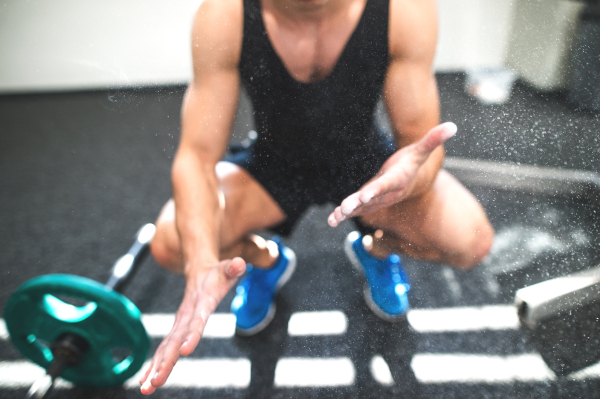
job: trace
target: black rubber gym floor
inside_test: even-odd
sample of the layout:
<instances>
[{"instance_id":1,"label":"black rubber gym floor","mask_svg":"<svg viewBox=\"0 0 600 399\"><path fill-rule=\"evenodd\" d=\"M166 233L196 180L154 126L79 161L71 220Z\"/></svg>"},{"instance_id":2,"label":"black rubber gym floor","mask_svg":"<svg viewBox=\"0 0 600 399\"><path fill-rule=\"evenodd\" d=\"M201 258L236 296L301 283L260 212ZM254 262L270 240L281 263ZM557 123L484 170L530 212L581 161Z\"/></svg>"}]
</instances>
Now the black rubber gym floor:
<instances>
[{"instance_id":1,"label":"black rubber gym floor","mask_svg":"<svg viewBox=\"0 0 600 399\"><path fill-rule=\"evenodd\" d=\"M439 330L419 326L417 315L441 320L452 309L469 309L484 312L473 318L481 320L512 305L515 289L547 278L598 265L600 257L597 204L569 198L549 197L470 186L487 209L498 234L494 252L483 265L467 273L439 265L402 258L413 284L410 297L415 319L393 324L379 320L368 310L362 297L362 282L343 254L343 239L354 228L348 222L333 230L325 222L331 207L313 207L285 242L298 254L298 270L278 296L276 318L267 329L252 338L206 338L190 358L197 360L247 359L250 363L250 382L210 388L197 383L204 376L191 374L189 386L175 385L157 391L154 397L257 398L351 397L464 398L596 398L600 389L600 375L558 377L537 363L539 349L526 332L513 326ZM114 261L128 249L133 234L144 223L153 221L164 202L170 197L170 166L178 139L179 110L184 87L55 94L0 95L0 306L3 310L11 293L26 280L45 273L72 273L104 282ZM448 156L600 172L600 116L574 110L561 94L539 94L519 82L509 103L495 106L481 105L463 93L463 74L438 75L444 121L455 121L460 133L446 145ZM184 278L167 273L150 260L143 265L123 292L144 314L175 313L183 292ZM341 311L347 319L347 329L342 334L291 336L288 322L296 313L327 310ZM335 359L318 382L294 379L281 360ZM142 396L134 387L97 390L58 387L52 398L125 398ZM0 339L0 370L6 370L24 360L7 339ZM242 140L252 125L248 104L242 100L235 126L234 141ZM22 398L28 388L0 377L0 397ZM393 381L375 376L373 358L387 365ZM217 311L227 313L231 292ZM492 372L477 374L472 365ZM152 352L161 339L153 338Z\"/></svg>"}]
</instances>

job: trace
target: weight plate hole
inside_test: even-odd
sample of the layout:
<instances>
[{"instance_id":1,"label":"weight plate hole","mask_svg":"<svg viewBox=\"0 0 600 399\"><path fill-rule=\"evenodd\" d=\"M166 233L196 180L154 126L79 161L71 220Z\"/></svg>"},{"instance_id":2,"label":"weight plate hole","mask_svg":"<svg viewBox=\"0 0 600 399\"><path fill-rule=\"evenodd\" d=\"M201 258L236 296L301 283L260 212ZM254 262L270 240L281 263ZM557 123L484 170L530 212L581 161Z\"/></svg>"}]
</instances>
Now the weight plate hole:
<instances>
[{"instance_id":1,"label":"weight plate hole","mask_svg":"<svg viewBox=\"0 0 600 399\"><path fill-rule=\"evenodd\" d=\"M47 313L57 319L65 322L74 323L79 322L89 317L96 309L98 305L94 302L84 302L77 298L67 297L61 297L73 302L79 301L79 303L83 302L83 305L79 306L66 302L51 294L46 294L43 298L43 307Z\"/></svg>"},{"instance_id":2,"label":"weight plate hole","mask_svg":"<svg viewBox=\"0 0 600 399\"><path fill-rule=\"evenodd\" d=\"M127 347L114 347L110 349L110 353L114 363L113 371L115 374L119 374L126 370L133 361L132 350Z\"/></svg>"},{"instance_id":3,"label":"weight plate hole","mask_svg":"<svg viewBox=\"0 0 600 399\"><path fill-rule=\"evenodd\" d=\"M80 298L74 296L64 295L55 295L56 298L60 300L66 304L69 304L79 308L84 307L90 303L90 302Z\"/></svg>"},{"instance_id":4,"label":"weight plate hole","mask_svg":"<svg viewBox=\"0 0 600 399\"><path fill-rule=\"evenodd\" d=\"M42 353L47 362L51 363L54 359L49 343L46 341L38 338L33 334L29 334L27 338L28 343L34 346L38 350Z\"/></svg>"}]
</instances>

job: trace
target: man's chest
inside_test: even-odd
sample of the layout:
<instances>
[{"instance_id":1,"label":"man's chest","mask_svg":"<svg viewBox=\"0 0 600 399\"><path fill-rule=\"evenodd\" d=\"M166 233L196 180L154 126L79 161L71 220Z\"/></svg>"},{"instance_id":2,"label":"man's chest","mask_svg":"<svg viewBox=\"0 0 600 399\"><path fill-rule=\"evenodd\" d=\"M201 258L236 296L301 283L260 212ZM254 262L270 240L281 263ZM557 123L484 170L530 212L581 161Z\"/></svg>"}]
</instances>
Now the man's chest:
<instances>
[{"instance_id":1,"label":"man's chest","mask_svg":"<svg viewBox=\"0 0 600 399\"><path fill-rule=\"evenodd\" d=\"M342 14L320 23L306 23L294 25L282 23L272 14L267 11L262 14L269 41L288 72L295 79L304 83L319 81L331 74L349 42L364 10L364 0L359 0L358 2L354 1L355 6L346 11Z\"/></svg>"}]
</instances>

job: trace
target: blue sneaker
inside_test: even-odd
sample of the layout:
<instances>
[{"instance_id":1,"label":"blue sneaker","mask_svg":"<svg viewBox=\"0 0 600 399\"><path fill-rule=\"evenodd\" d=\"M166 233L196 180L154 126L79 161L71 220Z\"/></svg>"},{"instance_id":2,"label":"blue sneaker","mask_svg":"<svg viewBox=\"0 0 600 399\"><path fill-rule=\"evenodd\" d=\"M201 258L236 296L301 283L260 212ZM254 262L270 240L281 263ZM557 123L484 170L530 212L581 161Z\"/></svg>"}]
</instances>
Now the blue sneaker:
<instances>
[{"instance_id":1,"label":"blue sneaker","mask_svg":"<svg viewBox=\"0 0 600 399\"><path fill-rule=\"evenodd\" d=\"M345 244L345 251L350 261L358 270L362 271L366 279L364 291L365 300L372 311L381 318L388 321L394 321L403 318L409 307L408 297L407 293L411 286L407 275L403 270L399 256L395 254L390 255L387 259L381 260L370 255L364 247L362 241L362 236L359 232L355 231L348 235Z\"/></svg>"},{"instance_id":2,"label":"blue sneaker","mask_svg":"<svg viewBox=\"0 0 600 399\"><path fill-rule=\"evenodd\" d=\"M271 321L275 314L275 305L274 300L277 292L290 278L296 268L296 257L294 252L289 248L283 245L279 236L272 240L278 244L279 255L273 267L266 269L256 268L248 263L246 277L242 280L236 289L236 295L231 304L231 312L236 315L236 333L245 336L253 335L264 329Z\"/></svg>"}]
</instances>

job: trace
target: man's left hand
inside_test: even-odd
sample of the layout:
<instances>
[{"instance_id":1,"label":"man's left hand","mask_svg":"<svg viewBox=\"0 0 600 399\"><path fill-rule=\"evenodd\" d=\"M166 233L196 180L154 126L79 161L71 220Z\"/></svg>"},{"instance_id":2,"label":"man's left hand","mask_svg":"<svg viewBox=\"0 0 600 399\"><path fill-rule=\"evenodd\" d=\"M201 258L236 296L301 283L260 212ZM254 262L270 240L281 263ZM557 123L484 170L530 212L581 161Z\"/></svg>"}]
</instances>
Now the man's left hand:
<instances>
[{"instance_id":1,"label":"man's left hand","mask_svg":"<svg viewBox=\"0 0 600 399\"><path fill-rule=\"evenodd\" d=\"M390 206L405 199L420 168L426 161L431 153L457 132L457 126L451 122L446 122L432 129L420 140L399 150L386 161L376 177L358 191L345 199L328 218L329 225L335 227L346 219L371 213Z\"/></svg>"}]
</instances>

